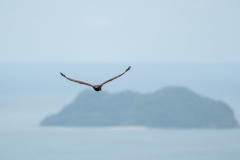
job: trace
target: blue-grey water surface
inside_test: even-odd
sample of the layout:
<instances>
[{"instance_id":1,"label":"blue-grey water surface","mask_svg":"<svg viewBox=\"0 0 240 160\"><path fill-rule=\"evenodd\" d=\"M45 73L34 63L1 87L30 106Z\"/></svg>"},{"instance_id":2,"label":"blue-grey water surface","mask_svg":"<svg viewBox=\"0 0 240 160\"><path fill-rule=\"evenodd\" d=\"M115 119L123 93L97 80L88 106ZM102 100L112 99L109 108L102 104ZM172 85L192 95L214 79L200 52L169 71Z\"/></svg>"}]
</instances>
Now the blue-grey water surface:
<instances>
[{"instance_id":1,"label":"blue-grey water surface","mask_svg":"<svg viewBox=\"0 0 240 160\"><path fill-rule=\"evenodd\" d=\"M173 129L165 130L159 129L129 128L35 128L37 129L0 130L0 159L3 160L240 160L240 130L235 129L231 130L177 130Z\"/></svg>"}]
</instances>

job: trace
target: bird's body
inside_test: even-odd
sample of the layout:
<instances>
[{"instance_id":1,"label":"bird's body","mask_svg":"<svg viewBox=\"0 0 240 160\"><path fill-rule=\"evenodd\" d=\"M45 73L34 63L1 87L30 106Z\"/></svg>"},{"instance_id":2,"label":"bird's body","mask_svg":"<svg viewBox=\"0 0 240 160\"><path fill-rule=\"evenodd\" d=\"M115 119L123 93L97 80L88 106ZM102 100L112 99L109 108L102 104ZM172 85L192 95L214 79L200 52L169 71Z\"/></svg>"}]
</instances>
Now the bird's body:
<instances>
[{"instance_id":1,"label":"bird's body","mask_svg":"<svg viewBox=\"0 0 240 160\"><path fill-rule=\"evenodd\" d=\"M93 89L96 91L101 91L101 87L103 86L100 85L97 85L93 86Z\"/></svg>"},{"instance_id":2,"label":"bird's body","mask_svg":"<svg viewBox=\"0 0 240 160\"><path fill-rule=\"evenodd\" d=\"M74 82L90 86L91 87L96 91L101 91L102 90L102 86L107 83L121 76L127 72L129 69L130 71L131 66L130 66L125 70L126 71L121 74L106 81L99 85L94 85L81 81L73 79L67 77L62 73L60 72L61 75L67 79Z\"/></svg>"}]
</instances>

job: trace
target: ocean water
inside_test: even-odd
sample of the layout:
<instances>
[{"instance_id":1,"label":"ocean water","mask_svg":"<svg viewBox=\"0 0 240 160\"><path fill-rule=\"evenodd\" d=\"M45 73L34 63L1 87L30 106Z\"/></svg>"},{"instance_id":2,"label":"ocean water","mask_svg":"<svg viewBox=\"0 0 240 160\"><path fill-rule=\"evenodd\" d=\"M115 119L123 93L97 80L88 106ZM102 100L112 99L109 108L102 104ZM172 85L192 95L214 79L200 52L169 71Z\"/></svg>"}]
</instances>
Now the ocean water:
<instances>
[{"instance_id":1,"label":"ocean water","mask_svg":"<svg viewBox=\"0 0 240 160\"><path fill-rule=\"evenodd\" d=\"M167 130L159 129L133 128L128 128L46 128L20 129L4 129L0 130L0 160L240 160L240 130L236 129L222 130L179 130L171 129Z\"/></svg>"}]
</instances>

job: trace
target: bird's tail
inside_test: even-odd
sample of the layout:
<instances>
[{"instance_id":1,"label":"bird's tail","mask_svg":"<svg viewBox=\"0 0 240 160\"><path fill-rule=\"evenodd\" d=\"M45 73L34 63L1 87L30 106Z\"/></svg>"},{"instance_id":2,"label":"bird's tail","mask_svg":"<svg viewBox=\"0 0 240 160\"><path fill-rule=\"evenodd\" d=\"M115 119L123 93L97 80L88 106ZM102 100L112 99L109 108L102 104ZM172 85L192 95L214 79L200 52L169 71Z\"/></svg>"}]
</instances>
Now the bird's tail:
<instances>
[{"instance_id":1,"label":"bird's tail","mask_svg":"<svg viewBox=\"0 0 240 160\"><path fill-rule=\"evenodd\" d=\"M66 76L62 73L60 72L61 75L66 78Z\"/></svg>"},{"instance_id":2,"label":"bird's tail","mask_svg":"<svg viewBox=\"0 0 240 160\"><path fill-rule=\"evenodd\" d=\"M130 66L126 69L125 73L126 72L129 70L130 70L131 66Z\"/></svg>"}]
</instances>

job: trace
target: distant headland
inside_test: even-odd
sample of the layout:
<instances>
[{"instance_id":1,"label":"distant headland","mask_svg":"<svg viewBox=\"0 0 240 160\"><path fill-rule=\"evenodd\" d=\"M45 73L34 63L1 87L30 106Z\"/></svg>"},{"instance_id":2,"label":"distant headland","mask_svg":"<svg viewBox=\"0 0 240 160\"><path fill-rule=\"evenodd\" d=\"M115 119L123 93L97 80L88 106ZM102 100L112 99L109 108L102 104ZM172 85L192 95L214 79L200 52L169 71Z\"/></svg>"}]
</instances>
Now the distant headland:
<instances>
[{"instance_id":1,"label":"distant headland","mask_svg":"<svg viewBox=\"0 0 240 160\"><path fill-rule=\"evenodd\" d=\"M223 102L210 99L199 95L186 88L180 87L166 87L151 94L141 94L129 91L122 92L117 94L112 94L105 92L99 92L87 91L81 92L73 102L64 108L57 114L46 117L40 124L42 126L65 126L88 127L101 127L124 126L142 126L156 128L237 128L239 125L235 118L232 110L228 105Z\"/></svg>"}]
</instances>

